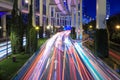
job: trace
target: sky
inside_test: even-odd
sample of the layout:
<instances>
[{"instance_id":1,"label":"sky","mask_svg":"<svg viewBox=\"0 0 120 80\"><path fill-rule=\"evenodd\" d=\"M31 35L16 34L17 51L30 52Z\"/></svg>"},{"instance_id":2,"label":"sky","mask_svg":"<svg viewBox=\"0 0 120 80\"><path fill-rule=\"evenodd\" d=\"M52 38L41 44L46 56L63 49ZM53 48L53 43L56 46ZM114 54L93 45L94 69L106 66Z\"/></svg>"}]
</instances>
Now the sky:
<instances>
[{"instance_id":1,"label":"sky","mask_svg":"<svg viewBox=\"0 0 120 80\"><path fill-rule=\"evenodd\" d=\"M82 0L85 1L84 3L86 10L86 15L91 16L89 17L95 18L96 14L96 0ZM110 4L110 15L114 15L115 14L120 13L120 0L109 0Z\"/></svg>"},{"instance_id":2,"label":"sky","mask_svg":"<svg viewBox=\"0 0 120 80\"><path fill-rule=\"evenodd\" d=\"M115 14L120 13L120 0L110 0L110 3L111 7L110 5L111 11L110 12L111 14Z\"/></svg>"},{"instance_id":3,"label":"sky","mask_svg":"<svg viewBox=\"0 0 120 80\"><path fill-rule=\"evenodd\" d=\"M84 10L87 12L85 14L90 17L93 18L95 18L96 14L96 1L98 0L82 0L84 1L83 5L85 6ZM110 15L114 15L115 14L120 13L120 0L109 0L110 4ZM0 12L0 16L4 14L3 12Z\"/></svg>"}]
</instances>

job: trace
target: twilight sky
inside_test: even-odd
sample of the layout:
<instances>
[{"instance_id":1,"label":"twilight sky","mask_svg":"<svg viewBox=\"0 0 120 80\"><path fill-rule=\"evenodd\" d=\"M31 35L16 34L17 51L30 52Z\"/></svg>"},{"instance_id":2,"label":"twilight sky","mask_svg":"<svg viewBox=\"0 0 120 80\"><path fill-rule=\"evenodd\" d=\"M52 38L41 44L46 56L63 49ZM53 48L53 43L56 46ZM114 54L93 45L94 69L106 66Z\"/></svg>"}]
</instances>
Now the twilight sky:
<instances>
[{"instance_id":1,"label":"twilight sky","mask_svg":"<svg viewBox=\"0 0 120 80\"><path fill-rule=\"evenodd\" d=\"M84 10L86 11L86 15L88 15L90 17L95 18L96 14L96 0L82 0L84 1L83 5L85 6ZM110 2L110 15L114 15L115 14L120 13L120 0L106 0ZM0 16L4 14L6 13L0 12ZM102 5L101 4L101 6L102 6ZM83 12L84 12L84 11L83 10Z\"/></svg>"},{"instance_id":2,"label":"twilight sky","mask_svg":"<svg viewBox=\"0 0 120 80\"><path fill-rule=\"evenodd\" d=\"M86 9L86 14L91 17L94 18L95 18L96 14L96 0L82 0L86 2L84 2ZM110 3L110 15L114 15L115 14L120 13L120 0L108 0ZM101 6L102 6L102 5L101 4Z\"/></svg>"}]
</instances>

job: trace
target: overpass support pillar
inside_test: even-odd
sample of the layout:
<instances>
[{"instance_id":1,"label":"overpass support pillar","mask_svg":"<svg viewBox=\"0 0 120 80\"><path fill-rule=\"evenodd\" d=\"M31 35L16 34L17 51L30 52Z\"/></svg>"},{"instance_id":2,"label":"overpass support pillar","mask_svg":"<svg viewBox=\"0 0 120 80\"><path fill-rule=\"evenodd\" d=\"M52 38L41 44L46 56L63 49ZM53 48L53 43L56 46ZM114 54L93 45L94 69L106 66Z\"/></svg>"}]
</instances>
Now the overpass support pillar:
<instances>
[{"instance_id":1,"label":"overpass support pillar","mask_svg":"<svg viewBox=\"0 0 120 80\"><path fill-rule=\"evenodd\" d=\"M102 57L103 58L108 57L108 51L109 53L108 48L108 36L106 26L106 0L97 0L97 4L96 8L97 14L96 21L96 25L95 40L95 52L98 57Z\"/></svg>"},{"instance_id":2,"label":"overpass support pillar","mask_svg":"<svg viewBox=\"0 0 120 80\"><path fill-rule=\"evenodd\" d=\"M59 11L58 16L59 14L58 18L59 22L59 27L60 25L60 16L61 16Z\"/></svg>"},{"instance_id":3,"label":"overpass support pillar","mask_svg":"<svg viewBox=\"0 0 120 80\"><path fill-rule=\"evenodd\" d=\"M48 22L51 27L51 20L52 16L51 15L52 7L53 6L49 5L49 13Z\"/></svg>"},{"instance_id":4,"label":"overpass support pillar","mask_svg":"<svg viewBox=\"0 0 120 80\"><path fill-rule=\"evenodd\" d=\"M57 11L55 14L55 26L57 26Z\"/></svg>"},{"instance_id":5,"label":"overpass support pillar","mask_svg":"<svg viewBox=\"0 0 120 80\"><path fill-rule=\"evenodd\" d=\"M21 12L22 6L22 0L18 0L18 8Z\"/></svg>"},{"instance_id":6,"label":"overpass support pillar","mask_svg":"<svg viewBox=\"0 0 120 80\"><path fill-rule=\"evenodd\" d=\"M63 26L65 26L65 15L63 18Z\"/></svg>"},{"instance_id":7,"label":"overpass support pillar","mask_svg":"<svg viewBox=\"0 0 120 80\"><path fill-rule=\"evenodd\" d=\"M55 23L55 19L56 9L56 5L51 5L51 26L52 32L53 34L54 30L55 26L54 28Z\"/></svg>"},{"instance_id":8,"label":"overpass support pillar","mask_svg":"<svg viewBox=\"0 0 120 80\"><path fill-rule=\"evenodd\" d=\"M56 12L56 26L59 26L60 24L60 13L58 12Z\"/></svg>"},{"instance_id":9,"label":"overpass support pillar","mask_svg":"<svg viewBox=\"0 0 120 80\"><path fill-rule=\"evenodd\" d=\"M82 0L80 0L80 9L79 11L79 7L78 9L79 5L78 7L79 4L76 5L76 39L82 40L82 30L83 32L82 27ZM79 25L79 20L78 22L79 18L78 13L80 11L80 28ZM77 3L79 3L78 0L77 1Z\"/></svg>"},{"instance_id":10,"label":"overpass support pillar","mask_svg":"<svg viewBox=\"0 0 120 80\"><path fill-rule=\"evenodd\" d=\"M49 9L50 5L48 4L50 4L50 0L46 0L46 17L47 21L46 22L46 27L49 23L49 18L50 14L49 13Z\"/></svg>"},{"instance_id":11,"label":"overpass support pillar","mask_svg":"<svg viewBox=\"0 0 120 80\"><path fill-rule=\"evenodd\" d=\"M74 27L74 7L72 5L72 11L71 12L72 16L71 21L71 26Z\"/></svg>"},{"instance_id":12,"label":"overpass support pillar","mask_svg":"<svg viewBox=\"0 0 120 80\"><path fill-rule=\"evenodd\" d=\"M49 9L50 5L48 4L50 4L50 0L45 0L46 2L46 21L44 26L44 30L45 32L43 34L44 38L46 35L46 28L49 24Z\"/></svg>"},{"instance_id":13,"label":"overpass support pillar","mask_svg":"<svg viewBox=\"0 0 120 80\"><path fill-rule=\"evenodd\" d=\"M33 0L29 0L28 5L28 11L30 11L30 5L32 5L32 24L35 28L36 25L36 21L35 12L35 1ZM19 3L18 8L20 9L21 8L20 5L20 1L18 0L18 5Z\"/></svg>"},{"instance_id":14,"label":"overpass support pillar","mask_svg":"<svg viewBox=\"0 0 120 80\"><path fill-rule=\"evenodd\" d=\"M6 22L6 15L3 15L1 18L1 25L3 29L3 37L5 38L7 36L6 32L7 34Z\"/></svg>"},{"instance_id":15,"label":"overpass support pillar","mask_svg":"<svg viewBox=\"0 0 120 80\"><path fill-rule=\"evenodd\" d=\"M78 22L78 10L79 12L78 8L78 4L76 6L76 29L75 27L76 35L76 39L79 39L79 28L78 25L79 27ZM76 0L77 2L78 3L78 0Z\"/></svg>"},{"instance_id":16,"label":"overpass support pillar","mask_svg":"<svg viewBox=\"0 0 120 80\"><path fill-rule=\"evenodd\" d=\"M81 41L82 39L83 28L81 27L83 27L82 20L82 2L83 4L82 0L80 0L80 33L79 36Z\"/></svg>"},{"instance_id":17,"label":"overpass support pillar","mask_svg":"<svg viewBox=\"0 0 120 80\"><path fill-rule=\"evenodd\" d=\"M35 4L36 4L34 0L33 1L33 5L32 3L33 7L33 12L32 21L34 28L36 25L36 21L35 8Z\"/></svg>"},{"instance_id":18,"label":"overpass support pillar","mask_svg":"<svg viewBox=\"0 0 120 80\"><path fill-rule=\"evenodd\" d=\"M61 16L61 26L63 26L63 16Z\"/></svg>"},{"instance_id":19,"label":"overpass support pillar","mask_svg":"<svg viewBox=\"0 0 120 80\"><path fill-rule=\"evenodd\" d=\"M39 34L39 38L41 38L45 37L45 26L42 24L44 24L43 17L43 0L39 0L39 5L40 3L39 8L39 15L40 13L39 20L39 27L40 25Z\"/></svg>"},{"instance_id":20,"label":"overpass support pillar","mask_svg":"<svg viewBox=\"0 0 120 80\"><path fill-rule=\"evenodd\" d=\"M39 9L40 17L39 15L39 19L40 23L39 21L40 24L38 25L43 26L43 0L40 0L39 3L40 4L39 6L40 8Z\"/></svg>"},{"instance_id":21,"label":"overpass support pillar","mask_svg":"<svg viewBox=\"0 0 120 80\"><path fill-rule=\"evenodd\" d=\"M71 23L71 16L69 14L68 19L69 24L68 24L70 27Z\"/></svg>"},{"instance_id":22,"label":"overpass support pillar","mask_svg":"<svg viewBox=\"0 0 120 80\"><path fill-rule=\"evenodd\" d=\"M62 26L62 16L60 16L60 26Z\"/></svg>"}]
</instances>

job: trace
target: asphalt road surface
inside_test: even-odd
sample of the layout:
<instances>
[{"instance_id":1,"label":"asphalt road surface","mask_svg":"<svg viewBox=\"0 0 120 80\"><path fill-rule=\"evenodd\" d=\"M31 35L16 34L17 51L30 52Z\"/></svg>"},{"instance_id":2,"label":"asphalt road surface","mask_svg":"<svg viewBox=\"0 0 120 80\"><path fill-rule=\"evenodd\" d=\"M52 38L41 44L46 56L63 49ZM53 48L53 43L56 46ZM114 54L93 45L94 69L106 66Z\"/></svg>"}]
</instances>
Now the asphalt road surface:
<instances>
[{"instance_id":1,"label":"asphalt road surface","mask_svg":"<svg viewBox=\"0 0 120 80\"><path fill-rule=\"evenodd\" d=\"M69 35L70 35L71 31L62 31L64 32L59 32L51 37L51 38L47 40L45 44L43 45L39 54L33 62L31 66L28 69L24 75L21 79L22 80L120 80L120 76L105 64L104 65L103 61L91 54L91 53L87 48L82 45L82 42L76 41L71 39Z\"/></svg>"}]
</instances>

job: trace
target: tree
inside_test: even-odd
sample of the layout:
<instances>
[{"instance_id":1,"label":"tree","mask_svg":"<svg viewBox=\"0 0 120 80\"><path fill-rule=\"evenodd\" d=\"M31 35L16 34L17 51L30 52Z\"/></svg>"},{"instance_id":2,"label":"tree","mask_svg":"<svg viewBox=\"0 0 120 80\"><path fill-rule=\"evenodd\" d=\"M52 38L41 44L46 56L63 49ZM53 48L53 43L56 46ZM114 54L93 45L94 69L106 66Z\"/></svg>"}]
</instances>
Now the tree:
<instances>
[{"instance_id":1,"label":"tree","mask_svg":"<svg viewBox=\"0 0 120 80\"><path fill-rule=\"evenodd\" d=\"M28 54L33 53L36 51L37 47L37 32L34 27L32 23L33 23L32 20L33 13L32 10L33 9L32 4L33 0L31 0L31 5L30 3L29 8L28 21L29 19L27 28L26 33L26 53L30 53Z\"/></svg>"},{"instance_id":2,"label":"tree","mask_svg":"<svg viewBox=\"0 0 120 80\"><path fill-rule=\"evenodd\" d=\"M118 39L117 34L120 32L116 29L116 25L119 25L120 23L120 14L117 14L112 16L107 20L107 24L109 35L110 42L111 41L119 43L119 37Z\"/></svg>"},{"instance_id":3,"label":"tree","mask_svg":"<svg viewBox=\"0 0 120 80\"><path fill-rule=\"evenodd\" d=\"M12 20L11 31L10 36L12 51L13 53L17 53L22 52L23 47L22 42L23 44L23 39L22 26L22 22L21 13L19 9L18 8L18 0L14 0L12 14Z\"/></svg>"}]
</instances>

